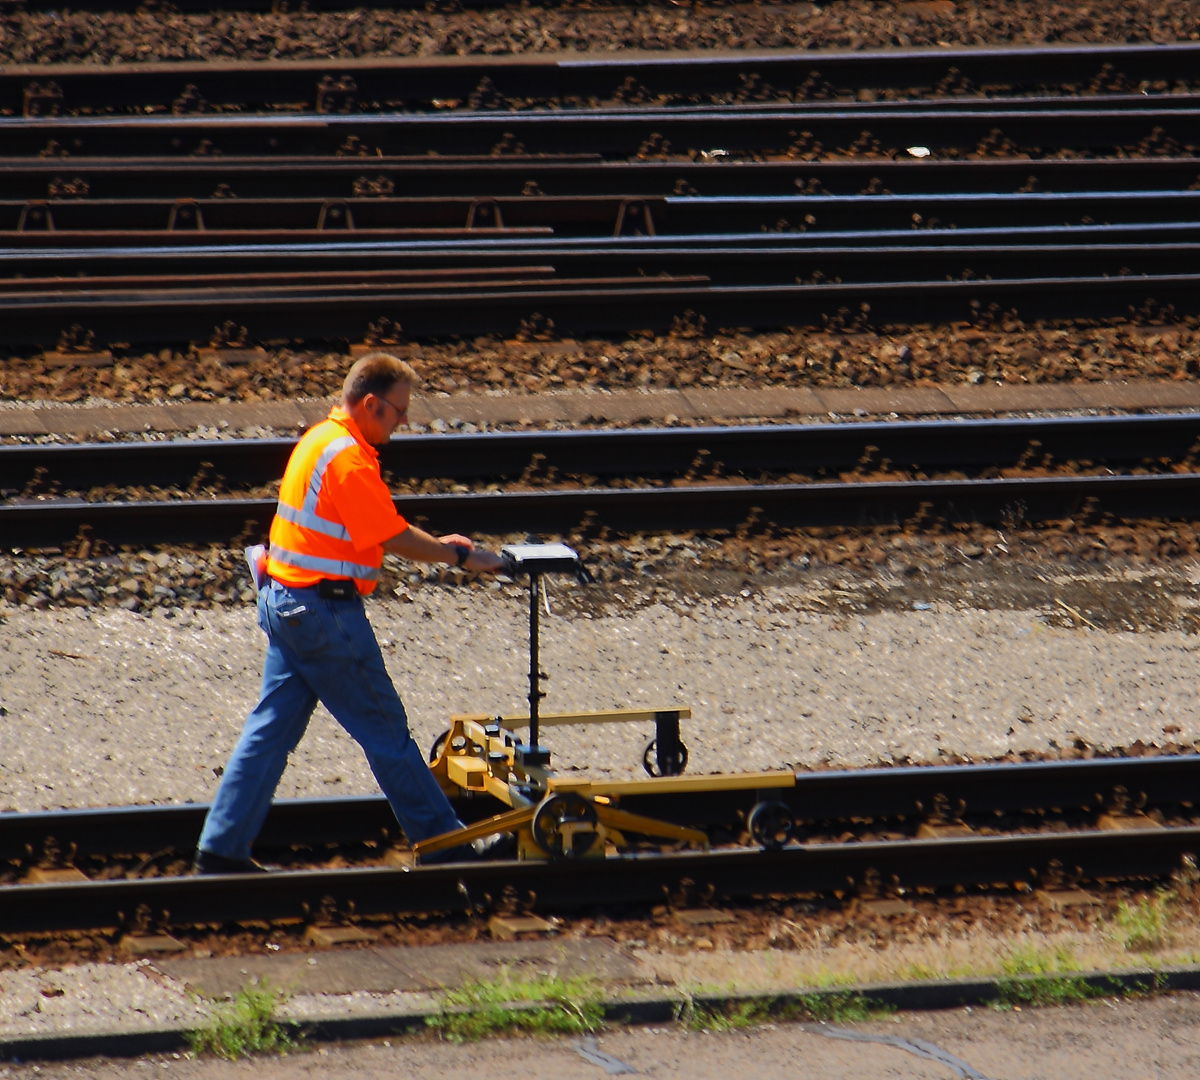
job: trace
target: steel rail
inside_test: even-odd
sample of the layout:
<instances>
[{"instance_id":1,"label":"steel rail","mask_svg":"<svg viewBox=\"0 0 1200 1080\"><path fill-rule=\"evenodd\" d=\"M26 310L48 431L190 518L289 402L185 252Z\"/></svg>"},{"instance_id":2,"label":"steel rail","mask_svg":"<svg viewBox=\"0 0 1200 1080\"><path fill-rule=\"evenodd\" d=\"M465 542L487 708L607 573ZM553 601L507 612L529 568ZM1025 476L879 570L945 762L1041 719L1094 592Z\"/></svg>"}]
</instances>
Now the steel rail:
<instances>
[{"instance_id":1,"label":"steel rail","mask_svg":"<svg viewBox=\"0 0 1200 1080\"><path fill-rule=\"evenodd\" d=\"M623 283L640 286L647 277L658 285L705 282L736 286L828 281L853 282L1000 279L1016 280L1030 272L1040 277L1133 276L1189 273L1200 264L1200 227L1195 227L1196 238L1187 243L1111 244L829 246L773 246L725 244L694 246L691 241L671 246L669 237L652 247L618 245L511 253L507 258L492 250L481 255L474 266L445 266L462 259L443 258L439 267L339 270L336 256L328 260L329 269L172 274L85 274L83 265L75 275L0 277L0 295L60 300L72 294L95 296L109 293L210 298L215 303L234 294L238 298L282 296L299 292L327 294L353 292L378 294L382 287L415 292L451 287L565 288L569 282L591 289ZM529 266L529 258L553 257L554 265Z\"/></svg>"},{"instance_id":2,"label":"steel rail","mask_svg":"<svg viewBox=\"0 0 1200 1080\"><path fill-rule=\"evenodd\" d=\"M24 224L31 204L20 200L0 200L0 231L23 231L55 244L66 242L59 233L95 230L169 233L182 242L181 232L193 232L200 241L213 234L248 232L252 235L275 230L348 231L439 228L457 230L543 227L587 229L611 235L632 200L623 196L526 196L480 199L475 197L442 195L423 198L359 197L335 200L316 200L286 196L267 198L206 198L181 201L176 198L81 198L36 205L42 217L35 229ZM662 208L661 199L640 199L639 205Z\"/></svg>"},{"instance_id":3,"label":"steel rail","mask_svg":"<svg viewBox=\"0 0 1200 1080\"><path fill-rule=\"evenodd\" d=\"M601 524L617 533L700 530L730 530L740 527L851 527L942 520L953 523L1046 521L1105 514L1121 519L1194 519L1200 487L1200 473L1158 475L1041 477L1037 478L751 485L700 484L676 487L604 488L400 496L394 502L405 518L442 533L468 527L481 534L498 535L529 531L562 535ZM68 543L86 526L95 537L113 544L210 543L265 535L275 511L274 499L215 498L151 502L85 502L80 498L0 505L6 544L36 549Z\"/></svg>"},{"instance_id":4,"label":"steel rail","mask_svg":"<svg viewBox=\"0 0 1200 1080\"><path fill-rule=\"evenodd\" d=\"M227 287L254 288L370 286L372 282L395 284L406 282L428 288L439 283L486 282L495 283L525 280L548 280L554 278L555 267L547 265L514 265L493 267L400 268L389 270L302 270L265 273L198 273L190 275L123 275L73 278L20 276L0 279L0 290L8 292L29 292L89 290L118 287L129 290L160 289L198 289Z\"/></svg>"},{"instance_id":5,"label":"steel rail","mask_svg":"<svg viewBox=\"0 0 1200 1080\"><path fill-rule=\"evenodd\" d=\"M695 237L713 234L802 231L815 239L826 232L914 228L1029 227L1094 222L1128 224L1195 220L1200 213L1200 191L1160 191L833 195L641 197L542 196L475 199L469 197L309 199L77 199L47 204L0 200L0 242L9 246L74 246L91 243L226 244L295 240L390 239L471 239L472 233L521 236L520 230L553 229L556 235L680 234ZM31 210L37 210L37 226L27 224Z\"/></svg>"},{"instance_id":6,"label":"steel rail","mask_svg":"<svg viewBox=\"0 0 1200 1080\"><path fill-rule=\"evenodd\" d=\"M210 198L220 190L225 198L273 198L285 184L290 197L329 199L389 194L396 197L523 197L532 189L556 196L666 196L691 191L703 196L788 195L800 190L841 195L863 194L869 186L898 194L980 193L1028 190L1055 191L1160 191L1189 189L1200 176L1200 161L1190 158L1158 157L1094 159L862 160L768 161L717 158L706 162L651 160L640 161L550 160L537 156L507 155L468 159L392 158L178 158L0 158L0 199L49 199L52 211L60 202L84 195L93 198Z\"/></svg>"},{"instance_id":7,"label":"steel rail","mask_svg":"<svg viewBox=\"0 0 1200 1080\"><path fill-rule=\"evenodd\" d=\"M854 320L872 325L975 320L988 311L1013 311L1023 319L1105 318L1171 311L1180 316L1200 313L1200 273L1137 276L1033 277L1013 279L784 285L688 285L647 277L635 287L547 289L536 291L463 287L427 293L381 290L352 295L272 296L238 295L215 301L201 294L183 295L170 290L123 293L115 290L55 295L0 295L0 344L54 346L66 328L76 323L94 332L97 342L177 343L208 340L214 328L229 319L246 328L250 339L362 340L371 324L386 314L414 338L447 334L516 333L533 312L552 320L562 333L627 332L634 329L669 330L677 317L692 311L714 326L793 327Z\"/></svg>"},{"instance_id":8,"label":"steel rail","mask_svg":"<svg viewBox=\"0 0 1200 1080\"><path fill-rule=\"evenodd\" d=\"M76 289L76 282L48 289L28 291L18 281L16 289L0 291L31 306L57 304L64 295L75 293L87 301L106 296L116 299L151 298L168 303L173 298L182 303L218 305L228 302L270 304L276 302L285 304L318 300L322 302L365 295L374 297L409 298L438 290L446 292L458 290L468 293L497 289L519 290L532 299L544 291L586 290L622 288L638 291L684 287L708 283L706 275L660 276L650 278L637 274L615 277L591 277L579 279L556 277L551 267L548 273L534 273L523 278L509 274L476 274L457 279L452 275L445 275L430 281L415 280L411 277L389 280L381 277L363 282L346 280L248 285L238 281L215 285L189 280L180 287L163 287L158 281L140 282L132 289L108 290L103 279L92 279L91 289Z\"/></svg>"},{"instance_id":9,"label":"steel rail","mask_svg":"<svg viewBox=\"0 0 1200 1080\"><path fill-rule=\"evenodd\" d=\"M321 287L355 286L359 288L368 287L372 282L395 283L408 282L425 288L434 287L440 280L448 283L477 282L516 282L522 280L546 280L554 278L555 268L548 265L513 265L493 267L399 268L387 270L372 270L278 271L270 273L198 273L186 276L148 275L128 275L72 278L19 276L0 279L0 292L29 292L89 290L118 287L131 290L185 288L190 290L236 286L240 288Z\"/></svg>"},{"instance_id":10,"label":"steel rail","mask_svg":"<svg viewBox=\"0 0 1200 1080\"><path fill-rule=\"evenodd\" d=\"M1200 851L1200 827L1129 831L1060 833L941 840L809 845L772 851L736 850L552 862L481 863L414 868L284 872L260 875L212 876L0 887L0 933L94 930L148 924L160 927L252 920L332 918L339 912L356 917L475 910L513 890L540 911L563 911L615 903L660 903L664 897L704 896L718 901L793 892L819 893L856 887L871 879L902 887L984 886L1048 880L1160 878L1180 869Z\"/></svg>"},{"instance_id":11,"label":"steel rail","mask_svg":"<svg viewBox=\"0 0 1200 1080\"><path fill-rule=\"evenodd\" d=\"M1165 45L1088 45L984 48L926 48L829 52L774 50L696 53L666 57L648 52L613 55L571 55L346 59L278 62L179 62L110 66L66 64L6 65L0 72L0 109L12 114L49 109L101 108L305 107L338 110L385 102L418 103L466 101L489 80L488 97L502 100L687 98L695 94L734 99L781 95L802 101L827 95L853 99L861 89L930 92L942 84L947 97L976 99L1006 91L1080 90L1103 97L1124 91L1152 90L1160 82L1194 84L1200 50L1194 42Z\"/></svg>"},{"instance_id":12,"label":"steel rail","mask_svg":"<svg viewBox=\"0 0 1200 1080\"><path fill-rule=\"evenodd\" d=\"M712 96L714 100L696 103L694 93L686 100L645 102L613 100L586 104L571 99L570 108L585 111L610 111L632 116L663 109L683 116L730 108L768 112L776 111L818 117L834 113L871 115L937 113L953 109L969 109L983 113L1062 111L1064 107L1080 113L1158 110L1193 110L1200 102L1200 95L1191 92L1161 93L1106 93L1091 97L1058 93L1038 95L957 95L937 94L929 98L907 97L897 100L798 100L786 92L777 96L736 94ZM247 109L235 102L224 108L169 109L132 105L128 112L99 108L93 103L82 106L79 118L157 115L186 116L267 116L298 112L293 104L280 109ZM306 110L313 115L407 115L413 113L448 116L476 110L457 101L448 107L444 101L410 99L370 102L368 108L353 107ZM543 100L532 103L497 100L486 107L492 112L506 105L509 115L539 114L554 106ZM61 116L60 107L49 115Z\"/></svg>"},{"instance_id":13,"label":"steel rail","mask_svg":"<svg viewBox=\"0 0 1200 1080\"><path fill-rule=\"evenodd\" d=\"M943 805L958 819L1051 808L1097 812L1118 805L1157 807L1191 803L1196 797L1200 775L1200 754L1149 758L1119 758L1072 761L844 770L796 774L795 788L771 788L764 796L787 803L799 822L817 823L856 818L929 818ZM40 859L44 854L73 852L74 859L168 851L187 855L193 850L209 806L205 804L165 805L0 814L0 859L12 863ZM256 844L263 851L398 838L401 833L387 802L381 795L326 799L292 799L273 802ZM675 823L697 827L727 827L758 800L759 792L719 790L622 797L621 808ZM457 808L464 820L478 820L499 805L489 800L460 799Z\"/></svg>"},{"instance_id":14,"label":"steel rail","mask_svg":"<svg viewBox=\"0 0 1200 1080\"><path fill-rule=\"evenodd\" d=\"M696 269L695 257L710 259L710 275L716 282L743 283L724 270L750 267L760 258L767 269L831 248L918 249L918 262L939 248L978 248L998 254L1024 248L1056 248L1069 260L1084 249L1098 249L1101 260L1125 247L1135 259L1139 248L1170 251L1174 244L1192 245L1200 242L1200 222L1179 221L1120 225L1057 225L1053 226L861 230L814 233L771 233L638 237L518 240L477 237L463 241L369 241L341 232L320 243L176 245L103 245L41 249L0 247L0 264L9 276L2 279L11 288L22 288L21 279L138 277L189 278L198 274L344 273L427 270L431 278L453 271L478 272L490 267L507 271L532 264L547 265L579 277L625 269L654 273L685 258L688 271ZM762 281L762 275L755 270L749 281Z\"/></svg>"},{"instance_id":15,"label":"steel rail","mask_svg":"<svg viewBox=\"0 0 1200 1080\"><path fill-rule=\"evenodd\" d=\"M718 109L548 111L544 112L422 114L153 116L54 118L0 118L0 136L9 155L27 157L67 150L72 158L120 155L186 156L192 154L309 156L365 151L368 157L433 153L499 153L518 144L531 153L588 152L624 159L673 152L692 158L712 150L814 155L823 148L894 150L919 143L935 153L971 151L991 145L1032 150L1043 147L1108 154L1176 144L1184 154L1200 143L1200 109L1166 109L1150 103L1143 109L990 110L965 106L907 112L841 110L818 114L795 107L728 106Z\"/></svg>"},{"instance_id":16,"label":"steel rail","mask_svg":"<svg viewBox=\"0 0 1200 1080\"><path fill-rule=\"evenodd\" d=\"M726 473L836 473L858 469L931 469L1022 466L1031 467L1082 461L1118 467L1145 463L1190 462L1200 449L1200 412L1167 415L936 420L717 427L397 435L381 450L381 467L394 478L485 482L530 476L679 477L691 471L703 475L715 467ZM227 488L271 484L281 476L295 438L0 446L0 498L41 490L82 491L111 485L186 489L199 477L218 477ZM605 398L598 395L595 408L603 410Z\"/></svg>"}]
</instances>

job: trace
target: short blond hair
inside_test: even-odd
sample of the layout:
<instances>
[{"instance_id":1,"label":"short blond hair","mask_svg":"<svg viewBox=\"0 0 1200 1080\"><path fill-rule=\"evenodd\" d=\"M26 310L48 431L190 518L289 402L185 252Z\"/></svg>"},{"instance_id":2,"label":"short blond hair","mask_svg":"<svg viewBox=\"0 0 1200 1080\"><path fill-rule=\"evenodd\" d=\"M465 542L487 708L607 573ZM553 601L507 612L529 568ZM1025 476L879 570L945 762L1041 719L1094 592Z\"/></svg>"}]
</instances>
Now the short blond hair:
<instances>
[{"instance_id":1,"label":"short blond hair","mask_svg":"<svg viewBox=\"0 0 1200 1080\"><path fill-rule=\"evenodd\" d=\"M388 353L380 351L366 354L354 363L345 377L342 394L344 403L354 405L370 394L381 396L387 393L394 385L401 383L411 386L419 380L416 372L408 362Z\"/></svg>"}]
</instances>

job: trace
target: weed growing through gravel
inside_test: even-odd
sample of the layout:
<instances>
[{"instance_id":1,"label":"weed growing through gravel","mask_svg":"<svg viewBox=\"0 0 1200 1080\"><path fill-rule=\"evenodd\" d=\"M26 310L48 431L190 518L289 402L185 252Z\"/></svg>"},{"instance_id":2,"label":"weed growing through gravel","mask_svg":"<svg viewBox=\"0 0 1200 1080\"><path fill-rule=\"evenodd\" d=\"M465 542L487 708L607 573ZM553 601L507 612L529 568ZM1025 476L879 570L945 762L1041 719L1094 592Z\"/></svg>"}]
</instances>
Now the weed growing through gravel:
<instances>
[{"instance_id":1,"label":"weed growing through gravel","mask_svg":"<svg viewBox=\"0 0 1200 1080\"><path fill-rule=\"evenodd\" d=\"M1004 1010L1022 1006L1039 1007L1063 1005L1113 995L1112 991L1093 986L1080 976L1072 976L1060 974L1041 974L997 979L999 998L988 1003L993 1009Z\"/></svg>"},{"instance_id":2,"label":"weed growing through gravel","mask_svg":"<svg viewBox=\"0 0 1200 1080\"><path fill-rule=\"evenodd\" d=\"M1036 1007L1067 1004L1110 995L1110 992L1092 986L1080 976L1065 973L1079 970L1070 949L1062 945L1051 952L1031 944L1012 949L1001 965L1005 976L997 979L998 998L989 1004L1000 1010L1023 1006Z\"/></svg>"},{"instance_id":3,"label":"weed growing through gravel","mask_svg":"<svg viewBox=\"0 0 1200 1080\"><path fill-rule=\"evenodd\" d=\"M678 1009L677 1018L687 1029L695 1031L722 1032L747 1028L766 1022L773 1018L772 1005L769 999L759 998L725 1002L720 1005L703 1004L689 997Z\"/></svg>"},{"instance_id":4,"label":"weed growing through gravel","mask_svg":"<svg viewBox=\"0 0 1200 1080\"><path fill-rule=\"evenodd\" d=\"M824 1021L838 1023L858 1022L886 1015L895 1010L850 991L805 994L782 1000L770 997L753 997L715 1003L702 1003L691 997L678 1008L677 1018L688 1030L715 1032L738 1030L773 1021Z\"/></svg>"},{"instance_id":5,"label":"weed growing through gravel","mask_svg":"<svg viewBox=\"0 0 1200 1080\"><path fill-rule=\"evenodd\" d=\"M899 973L901 978L910 981L929 981L945 977L942 973L933 967L919 963L911 963Z\"/></svg>"},{"instance_id":6,"label":"weed growing through gravel","mask_svg":"<svg viewBox=\"0 0 1200 1080\"><path fill-rule=\"evenodd\" d=\"M1155 894L1135 903L1120 902L1113 920L1126 951L1153 952L1164 948L1171 940L1170 924L1176 895L1172 890L1160 889Z\"/></svg>"},{"instance_id":7,"label":"weed growing through gravel","mask_svg":"<svg viewBox=\"0 0 1200 1080\"><path fill-rule=\"evenodd\" d=\"M1031 945L1012 950L1001 966L1006 975L997 979L998 998L988 1004L1000 1010L1024 1006L1038 1007L1070 1004L1107 997L1140 997L1160 991L1166 983L1159 975L1150 983L1137 982L1129 984L1110 977L1106 981L1108 985L1099 985L1078 974L1078 964L1069 948L1061 946L1051 952Z\"/></svg>"},{"instance_id":8,"label":"weed growing through gravel","mask_svg":"<svg viewBox=\"0 0 1200 1080\"><path fill-rule=\"evenodd\" d=\"M209 1053L230 1060L261 1053L287 1053L298 1044L286 1026L275 1019L276 1010L286 999L286 993L272 986L263 978L241 989L230 1004L216 1012L210 1026L190 1033L188 1039L192 1053L198 1055Z\"/></svg>"},{"instance_id":9,"label":"weed growing through gravel","mask_svg":"<svg viewBox=\"0 0 1200 1080\"><path fill-rule=\"evenodd\" d=\"M593 1033L603 1024L599 987L594 980L582 977L565 980L552 976L528 978L514 977L506 968L495 980L472 983L446 993L441 997L438 1014L427 1018L426 1023L443 1037L457 1043L476 1040L495 1034L518 1031L534 1034Z\"/></svg>"},{"instance_id":10,"label":"weed growing through gravel","mask_svg":"<svg viewBox=\"0 0 1200 1080\"><path fill-rule=\"evenodd\" d=\"M1034 943L1010 949L1008 954L1001 963L1001 969L1005 975L1012 976L1056 974L1078 971L1079 966L1069 946L1059 945L1052 951L1041 948Z\"/></svg>"}]
</instances>

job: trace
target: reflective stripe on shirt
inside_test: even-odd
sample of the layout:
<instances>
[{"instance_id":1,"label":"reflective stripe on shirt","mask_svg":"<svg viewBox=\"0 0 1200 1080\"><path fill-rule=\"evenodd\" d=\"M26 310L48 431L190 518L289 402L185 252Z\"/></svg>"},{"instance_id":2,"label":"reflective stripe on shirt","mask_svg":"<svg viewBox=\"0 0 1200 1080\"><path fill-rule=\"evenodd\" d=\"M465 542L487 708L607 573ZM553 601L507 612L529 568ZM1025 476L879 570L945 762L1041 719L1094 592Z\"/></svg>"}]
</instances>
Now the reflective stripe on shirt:
<instances>
[{"instance_id":1,"label":"reflective stripe on shirt","mask_svg":"<svg viewBox=\"0 0 1200 1080\"><path fill-rule=\"evenodd\" d=\"M329 521L306 509L298 510L280 501L277 505L276 514L280 517L292 523L312 530L339 540L349 540L350 536L345 527L337 523Z\"/></svg>"},{"instance_id":2,"label":"reflective stripe on shirt","mask_svg":"<svg viewBox=\"0 0 1200 1080\"><path fill-rule=\"evenodd\" d=\"M316 512L325 473L331 461L342 451L356 445L356 441L351 435L333 439L322 451L311 471L302 507L297 509L279 500L276 514L293 523L339 540L350 540L350 535L342 524L320 517Z\"/></svg>"},{"instance_id":3,"label":"reflective stripe on shirt","mask_svg":"<svg viewBox=\"0 0 1200 1080\"><path fill-rule=\"evenodd\" d=\"M270 558L280 563L337 577L347 577L373 581L380 578L380 568L350 562L293 552L272 543L270 550Z\"/></svg>"}]
</instances>

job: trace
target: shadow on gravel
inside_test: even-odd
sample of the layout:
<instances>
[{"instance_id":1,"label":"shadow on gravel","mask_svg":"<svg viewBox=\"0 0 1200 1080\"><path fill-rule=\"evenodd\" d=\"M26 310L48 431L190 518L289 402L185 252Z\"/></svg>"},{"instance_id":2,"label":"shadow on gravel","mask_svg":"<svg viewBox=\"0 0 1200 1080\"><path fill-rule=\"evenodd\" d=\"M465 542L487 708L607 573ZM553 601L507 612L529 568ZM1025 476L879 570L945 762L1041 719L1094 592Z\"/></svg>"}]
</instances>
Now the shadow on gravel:
<instances>
[{"instance_id":1,"label":"shadow on gravel","mask_svg":"<svg viewBox=\"0 0 1200 1080\"><path fill-rule=\"evenodd\" d=\"M1178 571L1160 568L1150 571L1065 570L1057 566L1006 565L982 562L938 568L918 567L849 573L832 569L810 572L794 570L751 574L735 571L666 569L650 578L625 578L602 585L564 590L553 596L554 606L565 613L584 613L595 616L614 615L656 603L686 609L702 601L743 600L777 587L794 591L790 597L771 596L773 607L846 615L943 609L1035 611L1051 626L1135 633L1173 631L1192 634L1200 631L1200 608L1194 598L1198 588Z\"/></svg>"}]
</instances>

